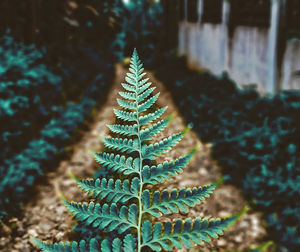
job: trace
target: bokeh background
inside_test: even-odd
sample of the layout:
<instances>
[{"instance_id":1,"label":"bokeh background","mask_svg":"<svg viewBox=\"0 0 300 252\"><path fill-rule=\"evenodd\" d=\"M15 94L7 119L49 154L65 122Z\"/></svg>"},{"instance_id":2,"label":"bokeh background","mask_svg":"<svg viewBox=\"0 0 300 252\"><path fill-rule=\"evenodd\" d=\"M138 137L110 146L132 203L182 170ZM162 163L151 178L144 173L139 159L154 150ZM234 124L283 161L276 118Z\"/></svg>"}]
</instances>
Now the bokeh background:
<instances>
[{"instance_id":1,"label":"bokeh background","mask_svg":"<svg viewBox=\"0 0 300 252\"><path fill-rule=\"evenodd\" d=\"M228 182L240 187L252 208L263 211L269 239L275 241L277 251L300 251L300 39L300 2L296 0L91 0L0 0L0 223L7 223L12 217L20 215L20 207L41 180L42 175L46 173L68 154L69 146L79 140L79 131L87 128L94 108L101 106L107 97L115 74L115 63L126 61L136 47L147 70L151 70L172 95L186 123L190 125L203 142L212 142L212 156L222 168Z\"/></svg>"}]
</instances>

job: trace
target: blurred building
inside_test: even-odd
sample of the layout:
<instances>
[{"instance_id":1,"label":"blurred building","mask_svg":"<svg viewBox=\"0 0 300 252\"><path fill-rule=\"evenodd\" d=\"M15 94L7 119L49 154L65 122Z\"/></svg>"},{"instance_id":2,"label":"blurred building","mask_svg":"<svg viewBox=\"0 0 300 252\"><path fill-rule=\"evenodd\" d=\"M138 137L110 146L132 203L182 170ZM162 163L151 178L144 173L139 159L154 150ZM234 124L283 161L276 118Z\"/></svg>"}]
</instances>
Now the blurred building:
<instances>
[{"instance_id":1,"label":"blurred building","mask_svg":"<svg viewBox=\"0 0 300 252\"><path fill-rule=\"evenodd\" d=\"M273 93L281 89L300 89L300 79L299 75L300 65L300 0L179 0L178 4L180 13L179 32L179 53L187 56L189 65L198 69L206 68L216 74L220 74L225 71L241 86L252 84L256 84L258 90L266 92Z\"/></svg>"}]
</instances>

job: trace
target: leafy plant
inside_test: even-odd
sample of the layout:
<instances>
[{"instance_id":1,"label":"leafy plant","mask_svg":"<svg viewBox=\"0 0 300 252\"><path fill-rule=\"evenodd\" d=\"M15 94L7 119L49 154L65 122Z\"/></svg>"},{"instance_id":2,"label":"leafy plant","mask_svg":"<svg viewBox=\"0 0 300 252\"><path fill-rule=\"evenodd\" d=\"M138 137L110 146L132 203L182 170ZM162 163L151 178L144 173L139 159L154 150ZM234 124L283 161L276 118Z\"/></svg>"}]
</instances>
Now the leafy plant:
<instances>
[{"instance_id":1,"label":"leafy plant","mask_svg":"<svg viewBox=\"0 0 300 252\"><path fill-rule=\"evenodd\" d=\"M164 53L166 53L165 42L166 42L164 29L163 14L163 4L160 2L137 0L135 1L128 1L128 3L123 3L122 11L123 11L121 27L121 31L117 34L116 39L113 41L112 46L119 59L122 60L126 57L130 57L131 52L133 45L140 45L142 46L138 49L143 52L143 57L148 59L143 63L148 67L150 67L158 61L161 62Z\"/></svg>"},{"instance_id":2,"label":"leafy plant","mask_svg":"<svg viewBox=\"0 0 300 252\"><path fill-rule=\"evenodd\" d=\"M118 92L123 99L117 99L118 103L123 109L115 109L114 114L125 124L108 126L113 133L120 136L116 138L103 138L104 145L114 151L110 153L95 153L96 161L119 175L123 179L105 178L82 180L74 179L80 188L95 198L96 202L84 203L64 202L69 211L81 222L83 222L100 231L110 232L111 235L100 241L93 239L89 241L71 242L52 244L48 244L32 238L36 245L45 251L105 251L139 251L147 247L155 251L166 250L171 251L173 246L179 249L183 247L190 247L203 241L208 242L222 234L224 230L237 220L241 213L223 219L202 219L198 217L194 220L189 218L185 220L177 219L174 223L168 222L157 222L153 225L151 220L164 214L183 212L188 212L188 208L198 204L212 193L218 183L196 188L185 188L159 191L150 190L148 185L157 185L182 172L184 168L189 162L197 149L194 149L187 154L175 160L156 165L152 163L156 158L172 148L181 140L187 130L172 135L156 143L148 142L168 125L170 117L156 122L162 115L167 107L158 109L151 113L147 112L155 103L160 93L151 96L154 87L150 88L151 83L144 76L142 64L135 50L131 59L130 71L125 79L128 83L121 83L126 92ZM118 238L112 235L117 234Z\"/></svg>"},{"instance_id":3,"label":"leafy plant","mask_svg":"<svg viewBox=\"0 0 300 252\"><path fill-rule=\"evenodd\" d=\"M0 38L0 137L2 144L0 148L0 165L15 153L23 149L28 143L55 113L56 105L63 104L61 93L61 78L53 73L50 67L40 62L45 55L45 50L40 50L32 45L26 45L20 42L16 42L14 38L8 33ZM5 172L0 169L1 178ZM55 104L52 103L55 99Z\"/></svg>"},{"instance_id":4,"label":"leafy plant","mask_svg":"<svg viewBox=\"0 0 300 252\"><path fill-rule=\"evenodd\" d=\"M244 194L259 211L264 211L268 226L268 233L271 239L278 241L282 250L295 251L300 251L300 188L300 123L299 119L300 105L300 90L284 90L272 97L265 96L261 97L254 89L242 90L237 88L234 82L224 75L220 78L207 72L199 73L188 69L185 60L181 58L172 58L169 63L160 68L155 74L172 92L173 97L185 119L199 135L203 142L211 142L213 146L212 153L225 173L230 174L231 181L243 189Z\"/></svg>"},{"instance_id":5,"label":"leafy plant","mask_svg":"<svg viewBox=\"0 0 300 252\"><path fill-rule=\"evenodd\" d=\"M56 164L58 160L66 150L66 146L68 146L74 138L76 131L82 124L87 117L93 107L103 101L108 91L113 76L114 70L113 65L109 62L106 64L102 63L107 67L102 68L103 73L99 74L92 84L84 92L81 102L75 104L71 102L67 102L65 107L57 106L56 112L57 116L52 118L42 129L39 133L39 137L36 137L30 140L27 146L18 152L16 151L12 157L3 160L3 165L0 165L0 219L9 219L9 215L14 215L19 214L19 208L22 202L24 202L30 191L37 180L45 171ZM98 93L101 89L101 93L95 96L94 92Z\"/></svg>"}]
</instances>

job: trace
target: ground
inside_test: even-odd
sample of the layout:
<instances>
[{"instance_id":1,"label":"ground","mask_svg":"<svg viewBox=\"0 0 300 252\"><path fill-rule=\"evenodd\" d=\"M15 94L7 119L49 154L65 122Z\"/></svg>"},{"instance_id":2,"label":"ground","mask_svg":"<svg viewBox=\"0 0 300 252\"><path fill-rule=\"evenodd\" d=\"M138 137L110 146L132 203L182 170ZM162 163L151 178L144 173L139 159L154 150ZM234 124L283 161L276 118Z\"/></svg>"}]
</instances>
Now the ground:
<instances>
[{"instance_id":1,"label":"ground","mask_svg":"<svg viewBox=\"0 0 300 252\"><path fill-rule=\"evenodd\" d=\"M34 252L39 250L34 247L29 239L29 235L45 241L54 242L69 240L72 236L71 228L76 223L66 209L60 197L62 193L66 199L78 202L87 200L86 195L79 190L69 175L69 171L81 178L89 178L99 168L88 150L100 151L102 147L100 136L108 136L109 132L106 124L113 124L115 119L112 109L117 107L116 97L121 88L120 84L124 79L126 70L119 63L116 67L116 77L106 102L93 113L94 117L88 131L84 132L80 141L72 146L73 153L70 159L61 161L57 168L46 174L45 183L36 186L38 193L34 195L30 201L23 205L21 217L11 219L3 227L4 234L0 239L0 251L6 252ZM211 144L202 144L196 133L191 130L179 144L163 156L159 161L170 160L188 152L194 147L198 145L198 151L191 163L185 168L183 173L161 185L161 188L170 188L201 186L217 180L221 177L221 169L211 157ZM238 222L225 232L225 234L211 243L196 247L193 251L199 251L244 250L258 246L263 240L266 235L266 231L263 225L262 213L249 210ZM192 208L188 214L175 214L167 216L159 221L181 217L224 217L240 211L246 204L241 191L232 185L225 184L218 187L212 196L200 205ZM160 96L157 103L159 107L169 106L165 114L176 113L174 118L167 129L160 134L159 138L166 137L187 127L176 106L172 100L171 94L164 88L163 84L157 81L150 72L148 76L157 88L155 92L160 91Z\"/></svg>"}]
</instances>

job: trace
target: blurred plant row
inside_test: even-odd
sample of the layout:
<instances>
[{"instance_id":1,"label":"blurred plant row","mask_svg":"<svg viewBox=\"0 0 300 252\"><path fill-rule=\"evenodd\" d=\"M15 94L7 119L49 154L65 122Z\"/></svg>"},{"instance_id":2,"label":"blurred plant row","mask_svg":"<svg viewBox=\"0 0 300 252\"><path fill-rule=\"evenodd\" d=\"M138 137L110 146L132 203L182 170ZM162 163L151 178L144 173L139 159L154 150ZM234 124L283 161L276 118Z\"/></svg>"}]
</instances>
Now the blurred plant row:
<instances>
[{"instance_id":1,"label":"blurred plant row","mask_svg":"<svg viewBox=\"0 0 300 252\"><path fill-rule=\"evenodd\" d=\"M70 1L38 1L32 0L16 4L12 1L0 1L0 22L3 24L0 29L0 134L1 141L0 154L0 219L10 213L17 213L18 208L41 175L56 164L68 145L74 140L74 133L84 122L94 106L105 100L114 72L113 64L132 53L133 45L142 45L141 50L144 54L153 56L148 63L148 67L155 62L156 56L161 57L162 46L156 46L163 42L163 32L161 28L163 24L162 5L151 1L132 1L126 4L121 0L107 1L91 1L87 2L78 0Z\"/></svg>"},{"instance_id":2,"label":"blurred plant row","mask_svg":"<svg viewBox=\"0 0 300 252\"><path fill-rule=\"evenodd\" d=\"M296 251L300 246L300 232L299 228L300 220L300 123L299 119L300 109L300 92L292 91L282 91L273 97L266 96L262 97L253 89L242 90L237 88L234 82L225 75L218 78L207 72L199 73L188 70L184 58L176 58L171 60L156 72L157 77L171 90L174 98L186 120L199 135L203 142L213 142L213 158L217 160L225 174L230 174L230 180L237 184L248 198L259 211L264 210L272 240L280 241L282 246L286 246L291 251Z\"/></svg>"},{"instance_id":3,"label":"blurred plant row","mask_svg":"<svg viewBox=\"0 0 300 252\"><path fill-rule=\"evenodd\" d=\"M9 35L1 39L1 49L4 53L4 62L8 64L1 66L0 85L1 137L3 143L0 148L1 157L0 172L1 177L0 186L0 216L4 216L8 212L16 212L20 203L37 180L51 165L56 163L58 155L63 154L66 146L71 143L71 136L84 121L94 106L105 98L114 73L112 62L102 61L101 70L102 74L95 75L93 80L82 88L83 82L76 80L69 93L67 88L63 93L63 84L64 76L55 74L40 62L45 53L32 46L26 46L21 43L15 43ZM77 93L77 98L73 100L67 97L76 89L83 90Z\"/></svg>"}]
</instances>

